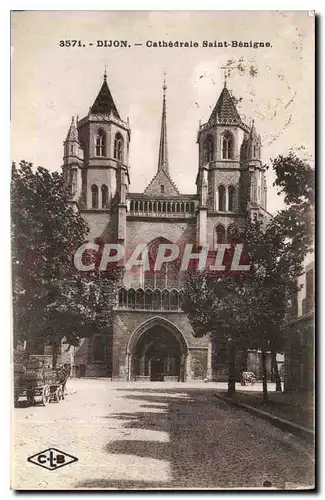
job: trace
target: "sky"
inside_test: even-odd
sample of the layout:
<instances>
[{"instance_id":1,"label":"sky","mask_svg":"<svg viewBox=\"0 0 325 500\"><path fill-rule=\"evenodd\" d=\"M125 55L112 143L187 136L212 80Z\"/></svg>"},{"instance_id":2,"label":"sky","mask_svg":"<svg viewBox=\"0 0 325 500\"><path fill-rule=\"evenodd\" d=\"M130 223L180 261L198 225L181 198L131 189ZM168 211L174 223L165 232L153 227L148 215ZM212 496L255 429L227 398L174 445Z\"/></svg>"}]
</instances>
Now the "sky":
<instances>
[{"instance_id":1,"label":"sky","mask_svg":"<svg viewBox=\"0 0 325 500\"><path fill-rule=\"evenodd\" d=\"M207 121L222 89L226 70L228 87L239 102L238 111L248 124L253 119L262 139L262 161L267 164L279 154L287 154L292 147L313 164L314 150L314 17L307 11L209 11L122 11L21 11L12 13L11 147L13 162L23 159L52 170L61 170L64 142L72 116L85 116L96 97L103 80L103 74L106 66L108 84L121 117L130 119L131 129L130 162L131 192L142 192L157 170L162 99L163 70L167 72L167 126L170 172L181 193L196 193L195 181L198 165L198 147L196 141L199 124ZM251 41L270 42L270 47L259 48L225 47L204 48L201 43L205 41ZM267 170L268 210L273 213L284 205L272 186L274 179L273 171ZM198 41L199 48L149 48L144 45L149 41ZM127 40L130 47L100 48L96 46L97 40ZM60 40L80 40L85 47L60 47Z\"/></svg>"}]
</instances>

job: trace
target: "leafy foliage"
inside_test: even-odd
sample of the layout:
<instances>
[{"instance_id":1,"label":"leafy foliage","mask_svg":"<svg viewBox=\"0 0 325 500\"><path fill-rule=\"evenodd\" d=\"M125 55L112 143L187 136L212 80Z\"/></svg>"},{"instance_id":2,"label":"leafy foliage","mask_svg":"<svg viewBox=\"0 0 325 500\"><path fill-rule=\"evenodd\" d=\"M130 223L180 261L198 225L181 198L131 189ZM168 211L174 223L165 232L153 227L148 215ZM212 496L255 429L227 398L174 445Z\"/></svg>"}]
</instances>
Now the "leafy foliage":
<instances>
[{"instance_id":1,"label":"leafy foliage","mask_svg":"<svg viewBox=\"0 0 325 500\"><path fill-rule=\"evenodd\" d=\"M281 193L285 195L286 208L273 216L251 218L248 213L243 228L234 228L231 236L236 240L244 241L246 255L250 263L250 271L245 276L233 274L228 272L203 274L193 273L188 276L184 292L183 309L187 314L197 337L210 333L217 342L231 340L236 343L237 348L259 348L264 352L268 350L280 352L284 349L284 327L288 303L292 294L297 292L297 277L302 274L304 259L312 247L313 235L314 173L309 165L292 152L286 157L280 156L271 162L277 176L275 183Z\"/></svg>"},{"instance_id":2,"label":"leafy foliage","mask_svg":"<svg viewBox=\"0 0 325 500\"><path fill-rule=\"evenodd\" d=\"M114 293L114 282L103 275L99 276L96 270L92 273L81 273L75 267L73 261L74 254L77 248L84 243L88 232L88 226L80 214L73 211L68 202L68 194L65 189L62 175L56 172L51 172L41 167L33 170L32 164L22 161L18 167L13 163L11 189L12 244L13 307L14 327L14 338L21 340L30 340L36 343L58 343L62 338L71 345L78 345L80 339L91 335L104 329L109 319L109 310L112 306L112 293Z\"/></svg>"}]
</instances>

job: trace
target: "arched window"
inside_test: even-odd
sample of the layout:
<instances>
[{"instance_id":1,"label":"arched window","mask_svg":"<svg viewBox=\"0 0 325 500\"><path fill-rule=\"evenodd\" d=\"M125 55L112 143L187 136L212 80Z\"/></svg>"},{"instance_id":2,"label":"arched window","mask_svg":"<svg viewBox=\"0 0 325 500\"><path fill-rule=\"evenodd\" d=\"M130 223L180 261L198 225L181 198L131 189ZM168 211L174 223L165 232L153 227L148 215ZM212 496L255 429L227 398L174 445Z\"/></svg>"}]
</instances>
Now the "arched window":
<instances>
[{"instance_id":1,"label":"arched window","mask_svg":"<svg viewBox=\"0 0 325 500\"><path fill-rule=\"evenodd\" d=\"M152 296L152 290L150 289L146 289L145 292L145 309L147 309L151 310L152 308L153 297Z\"/></svg>"},{"instance_id":2,"label":"arched window","mask_svg":"<svg viewBox=\"0 0 325 500\"><path fill-rule=\"evenodd\" d=\"M108 189L107 185L103 185L101 186L102 208L107 208L108 204Z\"/></svg>"},{"instance_id":3,"label":"arched window","mask_svg":"<svg viewBox=\"0 0 325 500\"><path fill-rule=\"evenodd\" d=\"M115 137L114 146L114 158L122 162L123 162L123 143L124 143L122 135L119 133L117 133Z\"/></svg>"},{"instance_id":4,"label":"arched window","mask_svg":"<svg viewBox=\"0 0 325 500\"><path fill-rule=\"evenodd\" d=\"M155 289L153 293L152 306L153 309L160 309L161 307L161 291L157 289Z\"/></svg>"},{"instance_id":5,"label":"arched window","mask_svg":"<svg viewBox=\"0 0 325 500\"><path fill-rule=\"evenodd\" d=\"M127 302L128 308L133 309L135 308L135 290L132 288L130 288L127 293Z\"/></svg>"},{"instance_id":6,"label":"arched window","mask_svg":"<svg viewBox=\"0 0 325 500\"><path fill-rule=\"evenodd\" d=\"M231 133L227 131L223 134L222 139L222 159L233 159L233 155L234 141L233 137Z\"/></svg>"},{"instance_id":7,"label":"arched window","mask_svg":"<svg viewBox=\"0 0 325 500\"><path fill-rule=\"evenodd\" d=\"M218 187L218 210L223 212L226 211L226 192L225 187L221 185L221 186Z\"/></svg>"},{"instance_id":8,"label":"arched window","mask_svg":"<svg viewBox=\"0 0 325 500\"><path fill-rule=\"evenodd\" d=\"M92 208L98 208L98 189L97 185L93 185L91 186L92 200Z\"/></svg>"},{"instance_id":9,"label":"arched window","mask_svg":"<svg viewBox=\"0 0 325 500\"><path fill-rule=\"evenodd\" d=\"M214 146L213 137L210 135L205 139L203 147L204 163L206 163L212 161L213 161L214 150Z\"/></svg>"},{"instance_id":10,"label":"arched window","mask_svg":"<svg viewBox=\"0 0 325 500\"><path fill-rule=\"evenodd\" d=\"M235 243L238 238L238 230L234 224L230 224L227 228L227 242L231 244Z\"/></svg>"},{"instance_id":11,"label":"arched window","mask_svg":"<svg viewBox=\"0 0 325 500\"><path fill-rule=\"evenodd\" d=\"M173 310L178 310L179 308L179 294L178 290L174 289L172 289L170 293L170 309Z\"/></svg>"},{"instance_id":12,"label":"arched window","mask_svg":"<svg viewBox=\"0 0 325 500\"><path fill-rule=\"evenodd\" d=\"M236 188L233 186L229 186L228 189L228 210L234 212L236 208Z\"/></svg>"},{"instance_id":13,"label":"arched window","mask_svg":"<svg viewBox=\"0 0 325 500\"><path fill-rule=\"evenodd\" d=\"M100 129L97 134L95 138L95 156L101 157L106 156L106 138L105 133L104 131Z\"/></svg>"},{"instance_id":14,"label":"arched window","mask_svg":"<svg viewBox=\"0 0 325 500\"><path fill-rule=\"evenodd\" d=\"M94 362L101 363L105 361L106 357L106 348L105 350L106 345L104 337L101 335L95 335L93 341L93 356Z\"/></svg>"},{"instance_id":15,"label":"arched window","mask_svg":"<svg viewBox=\"0 0 325 500\"><path fill-rule=\"evenodd\" d=\"M224 243L226 238L226 234L225 227L221 224L219 224L216 228L216 242L220 244L220 243Z\"/></svg>"},{"instance_id":16,"label":"arched window","mask_svg":"<svg viewBox=\"0 0 325 500\"><path fill-rule=\"evenodd\" d=\"M145 308L144 307L145 294L143 289L138 289L136 292L135 300L136 304L135 303L136 308L141 309Z\"/></svg>"},{"instance_id":17,"label":"arched window","mask_svg":"<svg viewBox=\"0 0 325 500\"><path fill-rule=\"evenodd\" d=\"M120 308L124 308L127 307L127 289L123 288L122 287L119 291L118 300L119 306Z\"/></svg>"},{"instance_id":18,"label":"arched window","mask_svg":"<svg viewBox=\"0 0 325 500\"><path fill-rule=\"evenodd\" d=\"M162 292L162 309L164 309L168 310L169 308L169 290L165 289Z\"/></svg>"}]
</instances>

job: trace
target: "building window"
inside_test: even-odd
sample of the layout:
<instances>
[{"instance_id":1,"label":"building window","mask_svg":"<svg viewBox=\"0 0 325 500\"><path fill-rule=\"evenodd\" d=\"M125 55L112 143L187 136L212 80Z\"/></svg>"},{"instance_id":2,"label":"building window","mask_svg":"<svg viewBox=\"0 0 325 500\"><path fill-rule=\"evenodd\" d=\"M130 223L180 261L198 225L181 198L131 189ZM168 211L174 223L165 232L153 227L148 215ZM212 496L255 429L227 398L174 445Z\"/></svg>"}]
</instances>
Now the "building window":
<instances>
[{"instance_id":1,"label":"building window","mask_svg":"<svg viewBox=\"0 0 325 500\"><path fill-rule=\"evenodd\" d=\"M96 362L100 363L105 362L106 357L105 340L103 336L101 335L96 335L94 336L93 345L93 356L94 362Z\"/></svg>"},{"instance_id":2,"label":"building window","mask_svg":"<svg viewBox=\"0 0 325 500\"><path fill-rule=\"evenodd\" d=\"M103 130L99 130L99 131L95 138L95 156L100 157L106 156L106 138L105 134Z\"/></svg>"},{"instance_id":3,"label":"building window","mask_svg":"<svg viewBox=\"0 0 325 500\"><path fill-rule=\"evenodd\" d=\"M214 146L213 137L211 136L209 136L205 139L204 144L203 150L204 152L204 163L206 163L212 161L213 161L214 151Z\"/></svg>"},{"instance_id":4,"label":"building window","mask_svg":"<svg viewBox=\"0 0 325 500\"><path fill-rule=\"evenodd\" d=\"M92 199L92 208L98 208L98 187L96 185L92 185L91 187Z\"/></svg>"},{"instance_id":5,"label":"building window","mask_svg":"<svg viewBox=\"0 0 325 500\"><path fill-rule=\"evenodd\" d=\"M102 208L107 208L108 204L108 189L107 185L102 185L101 188Z\"/></svg>"},{"instance_id":6,"label":"building window","mask_svg":"<svg viewBox=\"0 0 325 500\"><path fill-rule=\"evenodd\" d=\"M226 211L226 192L225 187L221 185L221 186L218 187L218 210L223 212Z\"/></svg>"},{"instance_id":7,"label":"building window","mask_svg":"<svg viewBox=\"0 0 325 500\"><path fill-rule=\"evenodd\" d=\"M217 244L225 243L226 237L226 233L225 228L223 225L219 224L216 228L216 240Z\"/></svg>"},{"instance_id":8,"label":"building window","mask_svg":"<svg viewBox=\"0 0 325 500\"><path fill-rule=\"evenodd\" d=\"M114 146L114 158L122 162L123 162L123 138L121 134L119 133L117 133L115 137Z\"/></svg>"},{"instance_id":9,"label":"building window","mask_svg":"<svg viewBox=\"0 0 325 500\"><path fill-rule=\"evenodd\" d=\"M232 212L236 211L235 210L236 204L236 190L234 186L229 186L228 189L228 210Z\"/></svg>"},{"instance_id":10,"label":"building window","mask_svg":"<svg viewBox=\"0 0 325 500\"><path fill-rule=\"evenodd\" d=\"M165 187L166 186L162 185L160 187L160 192L163 193L165 192Z\"/></svg>"},{"instance_id":11,"label":"building window","mask_svg":"<svg viewBox=\"0 0 325 500\"><path fill-rule=\"evenodd\" d=\"M232 134L229 132L225 132L222 137L222 159L233 159L233 154L234 140Z\"/></svg>"}]
</instances>

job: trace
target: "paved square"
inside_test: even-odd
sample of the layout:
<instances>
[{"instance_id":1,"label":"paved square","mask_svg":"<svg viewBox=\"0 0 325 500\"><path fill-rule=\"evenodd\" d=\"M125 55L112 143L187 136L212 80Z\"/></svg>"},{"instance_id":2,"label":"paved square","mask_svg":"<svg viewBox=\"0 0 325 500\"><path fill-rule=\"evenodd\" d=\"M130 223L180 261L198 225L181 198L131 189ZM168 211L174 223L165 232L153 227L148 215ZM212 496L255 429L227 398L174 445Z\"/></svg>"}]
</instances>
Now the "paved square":
<instances>
[{"instance_id":1,"label":"paved square","mask_svg":"<svg viewBox=\"0 0 325 500\"><path fill-rule=\"evenodd\" d=\"M14 453L15 463L12 487L18 489L89 489L198 488L262 488L265 481L270 481L275 488L312 487L314 480L314 465L311 446L307 446L303 441L240 409L234 408L214 396L220 384L188 383L167 383L113 382L103 379L75 379L68 382L66 399L58 404L52 403L45 407L40 406L15 408L13 412L13 422L15 441ZM56 448L77 457L79 461L53 471L36 466L26 461L28 457L50 447Z\"/></svg>"}]
</instances>

